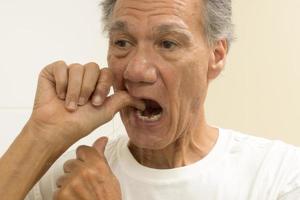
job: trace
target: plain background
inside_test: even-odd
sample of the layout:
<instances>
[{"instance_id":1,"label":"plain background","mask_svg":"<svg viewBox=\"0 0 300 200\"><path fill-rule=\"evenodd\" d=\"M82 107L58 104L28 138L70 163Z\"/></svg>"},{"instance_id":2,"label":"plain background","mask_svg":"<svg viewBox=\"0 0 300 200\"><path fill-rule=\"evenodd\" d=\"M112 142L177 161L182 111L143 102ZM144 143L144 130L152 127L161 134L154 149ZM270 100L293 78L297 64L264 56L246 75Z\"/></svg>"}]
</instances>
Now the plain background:
<instances>
[{"instance_id":1,"label":"plain background","mask_svg":"<svg viewBox=\"0 0 300 200\"><path fill-rule=\"evenodd\" d=\"M300 105L300 68L299 63L300 55L300 23L299 0L233 0L233 20L236 27L236 40L230 50L226 68L218 79L211 83L206 105L207 117L209 122L215 126L233 129L255 135L272 139L277 139L300 146ZM64 60L69 64L75 62L83 63L94 61L106 67L106 57L107 41L101 32L101 11L98 6L100 0L47 0L0 0L0 106L0 155L4 153L9 145L18 134L29 117L31 112L39 71L46 65L56 60ZM80 144L90 144L101 135L115 135L125 131L118 116L114 120L98 129L89 136L83 139L70 148L73 149Z\"/></svg>"}]
</instances>

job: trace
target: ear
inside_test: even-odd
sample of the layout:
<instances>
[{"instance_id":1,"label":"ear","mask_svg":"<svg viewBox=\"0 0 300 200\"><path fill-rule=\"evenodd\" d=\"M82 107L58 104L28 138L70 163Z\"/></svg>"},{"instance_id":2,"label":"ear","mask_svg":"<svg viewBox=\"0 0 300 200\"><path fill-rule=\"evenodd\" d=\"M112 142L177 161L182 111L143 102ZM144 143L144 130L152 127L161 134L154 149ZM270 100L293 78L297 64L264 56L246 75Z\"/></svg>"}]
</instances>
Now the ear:
<instances>
[{"instance_id":1,"label":"ear","mask_svg":"<svg viewBox=\"0 0 300 200\"><path fill-rule=\"evenodd\" d=\"M228 50L228 44L226 39L222 39L218 41L217 41L215 45L213 46L211 51L210 54L208 69L208 75L207 73L208 79L208 81L210 81L216 78L221 72L224 68L226 61L227 54Z\"/></svg>"}]
</instances>

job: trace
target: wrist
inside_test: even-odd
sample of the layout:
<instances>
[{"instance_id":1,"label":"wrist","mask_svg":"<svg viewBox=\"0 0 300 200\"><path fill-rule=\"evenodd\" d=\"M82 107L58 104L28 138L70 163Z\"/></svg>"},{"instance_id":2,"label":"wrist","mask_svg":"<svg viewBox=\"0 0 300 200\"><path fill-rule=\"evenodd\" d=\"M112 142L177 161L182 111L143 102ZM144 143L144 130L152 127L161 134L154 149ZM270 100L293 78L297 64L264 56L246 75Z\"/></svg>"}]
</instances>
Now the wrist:
<instances>
[{"instance_id":1,"label":"wrist","mask_svg":"<svg viewBox=\"0 0 300 200\"><path fill-rule=\"evenodd\" d=\"M63 129L56 126L54 126L42 124L35 120L31 119L26 123L21 133L23 135L25 135L31 139L29 140L33 140L40 144L50 148L53 148L53 150L57 149L57 151L65 151L68 147L72 145L72 143L63 136Z\"/></svg>"}]
</instances>

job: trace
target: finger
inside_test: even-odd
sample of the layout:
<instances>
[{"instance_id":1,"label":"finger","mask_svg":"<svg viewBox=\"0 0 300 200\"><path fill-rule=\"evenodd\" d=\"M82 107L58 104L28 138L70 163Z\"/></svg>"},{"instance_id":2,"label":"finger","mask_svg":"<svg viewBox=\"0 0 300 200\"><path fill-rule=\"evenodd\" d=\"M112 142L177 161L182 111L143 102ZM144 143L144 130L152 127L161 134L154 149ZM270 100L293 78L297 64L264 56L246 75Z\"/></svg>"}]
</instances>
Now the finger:
<instances>
[{"instance_id":1,"label":"finger","mask_svg":"<svg viewBox=\"0 0 300 200\"><path fill-rule=\"evenodd\" d=\"M42 99L46 101L46 103L49 99L47 98L52 98L53 95L57 95L62 97L66 96L63 93L65 85L63 80L63 76L64 72L63 71L64 65L64 61L57 61L55 62L50 64L43 68L44 69L40 72L39 77L37 89L35 98L35 102L38 100ZM59 72L54 68L58 68L60 65L62 69L59 70Z\"/></svg>"},{"instance_id":2,"label":"finger","mask_svg":"<svg viewBox=\"0 0 300 200\"><path fill-rule=\"evenodd\" d=\"M94 91L99 77L100 71L99 66L95 63L92 62L85 65L84 66L85 70L82 83L79 101L79 105L83 105L87 102Z\"/></svg>"},{"instance_id":3,"label":"finger","mask_svg":"<svg viewBox=\"0 0 300 200\"><path fill-rule=\"evenodd\" d=\"M53 68L53 72L55 81L56 91L57 94L60 99L64 100L66 96L68 80L68 68L65 62L63 61L58 61L52 64Z\"/></svg>"},{"instance_id":4,"label":"finger","mask_svg":"<svg viewBox=\"0 0 300 200\"><path fill-rule=\"evenodd\" d=\"M70 111L75 111L77 108L78 101L81 89L82 82L83 78L84 70L83 66L79 64L72 64L71 66L70 64L69 71L68 86L66 98L66 108Z\"/></svg>"},{"instance_id":5,"label":"finger","mask_svg":"<svg viewBox=\"0 0 300 200\"><path fill-rule=\"evenodd\" d=\"M116 113L123 108L127 106L131 106L144 111L145 107L144 102L135 98L131 96L125 91L117 91L116 93L106 98L105 102L99 107L89 106L85 107L85 111L87 114L85 117L87 121L89 121L90 125L89 129L86 131L90 132L107 122L111 120Z\"/></svg>"},{"instance_id":6,"label":"finger","mask_svg":"<svg viewBox=\"0 0 300 200\"><path fill-rule=\"evenodd\" d=\"M101 107L103 110L102 115L108 117L107 121L108 120L111 120L116 113L123 108L129 106L134 107L140 110L144 110L145 109L145 105L144 102L131 96L125 91L117 91L116 93L108 97L104 103Z\"/></svg>"},{"instance_id":7,"label":"finger","mask_svg":"<svg viewBox=\"0 0 300 200\"><path fill-rule=\"evenodd\" d=\"M77 159L71 159L69 160L68 160L64 163L63 168L64 172L66 173L70 173L75 170L83 166L83 165L82 161L81 161Z\"/></svg>"},{"instance_id":8,"label":"finger","mask_svg":"<svg viewBox=\"0 0 300 200\"><path fill-rule=\"evenodd\" d=\"M104 173L107 173L106 169L107 170L111 171L110 170L108 163L104 155L104 154L99 155L99 154L95 148L87 146L82 145L76 149L76 153L77 159L83 162L87 165L93 166L97 166L102 169L100 170Z\"/></svg>"},{"instance_id":9,"label":"finger","mask_svg":"<svg viewBox=\"0 0 300 200\"><path fill-rule=\"evenodd\" d=\"M76 150L76 155L77 159L81 161L86 162L89 160L94 159L99 157L97 151L93 148L89 146L83 145L79 146Z\"/></svg>"},{"instance_id":10,"label":"finger","mask_svg":"<svg viewBox=\"0 0 300 200\"><path fill-rule=\"evenodd\" d=\"M108 94L112 85L113 81L113 76L111 71L109 68L105 68L100 71L100 75L98 80L97 85L92 98L92 103L94 106L98 106L101 105Z\"/></svg>"},{"instance_id":11,"label":"finger","mask_svg":"<svg viewBox=\"0 0 300 200\"><path fill-rule=\"evenodd\" d=\"M61 176L56 180L56 184L57 188L61 188L62 186L66 185L66 184L70 178L70 174L65 174Z\"/></svg>"},{"instance_id":12,"label":"finger","mask_svg":"<svg viewBox=\"0 0 300 200\"><path fill-rule=\"evenodd\" d=\"M105 147L106 147L108 140L108 138L106 137L101 137L95 141L93 145L93 146L97 151L99 154L99 155L104 156Z\"/></svg>"}]
</instances>

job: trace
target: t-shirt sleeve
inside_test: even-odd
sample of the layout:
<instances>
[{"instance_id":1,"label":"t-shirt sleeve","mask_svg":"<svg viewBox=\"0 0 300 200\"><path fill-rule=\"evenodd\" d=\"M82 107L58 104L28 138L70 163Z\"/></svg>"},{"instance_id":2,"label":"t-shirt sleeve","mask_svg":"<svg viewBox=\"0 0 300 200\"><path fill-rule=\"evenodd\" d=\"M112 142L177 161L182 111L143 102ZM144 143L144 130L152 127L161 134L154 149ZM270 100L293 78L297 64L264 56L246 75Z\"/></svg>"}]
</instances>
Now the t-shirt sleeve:
<instances>
[{"instance_id":1,"label":"t-shirt sleeve","mask_svg":"<svg viewBox=\"0 0 300 200\"><path fill-rule=\"evenodd\" d=\"M67 160L75 158L75 151L71 151L64 154L56 161L40 180L31 190L26 197L25 200L52 200L53 198L53 193L55 192L56 188L56 180L61 176L64 174L63 169L63 165Z\"/></svg>"}]
</instances>

